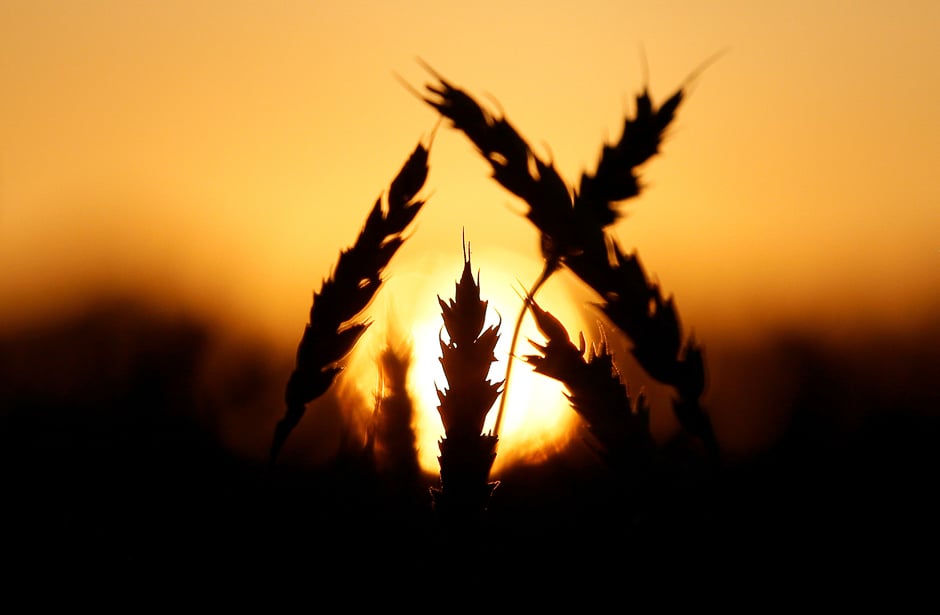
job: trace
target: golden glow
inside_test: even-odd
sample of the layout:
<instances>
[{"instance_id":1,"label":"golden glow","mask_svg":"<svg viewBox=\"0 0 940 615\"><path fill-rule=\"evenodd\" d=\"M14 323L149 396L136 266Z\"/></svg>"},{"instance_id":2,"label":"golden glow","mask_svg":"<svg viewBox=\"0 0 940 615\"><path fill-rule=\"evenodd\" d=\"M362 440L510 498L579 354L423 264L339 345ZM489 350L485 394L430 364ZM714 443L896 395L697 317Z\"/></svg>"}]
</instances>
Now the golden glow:
<instances>
[{"instance_id":1,"label":"golden glow","mask_svg":"<svg viewBox=\"0 0 940 615\"><path fill-rule=\"evenodd\" d=\"M453 250L429 268L417 263L406 263L389 279L372 311L373 324L364 340L363 350L351 358L346 377L359 388L362 398L374 395L376 378L375 356L388 340L388 330L406 327L414 352L409 378L409 391L417 406L416 429L419 445L419 459L423 469L432 473L438 472L438 441L444 434L437 407L439 402L435 387L448 388L440 363L439 334L443 334L438 295L446 301L452 298L463 266L459 250ZM565 399L561 383L535 373L526 363L517 358L513 371L501 431L494 473L511 463L535 463L565 444L579 421ZM489 302L487 325L500 323L500 338L496 348L497 361L490 368L490 381L504 380L513 326L521 304L518 294L519 280L535 279L540 263L536 258L520 256L499 247L472 247L472 264L480 279L481 299ZM537 296L543 307L558 316L575 337L585 327L574 295L553 279ZM544 341L531 319L526 317L516 350L517 357L534 351L528 340ZM498 405L498 399L486 418L485 431L492 432Z\"/></svg>"}]
</instances>

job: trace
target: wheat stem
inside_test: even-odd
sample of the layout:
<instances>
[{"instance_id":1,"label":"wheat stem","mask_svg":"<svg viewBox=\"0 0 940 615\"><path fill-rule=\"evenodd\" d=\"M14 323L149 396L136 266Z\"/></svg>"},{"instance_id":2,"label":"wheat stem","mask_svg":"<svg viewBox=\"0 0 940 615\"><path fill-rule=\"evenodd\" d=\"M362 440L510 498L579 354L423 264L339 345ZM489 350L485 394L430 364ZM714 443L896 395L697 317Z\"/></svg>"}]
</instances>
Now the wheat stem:
<instances>
[{"instance_id":1,"label":"wheat stem","mask_svg":"<svg viewBox=\"0 0 940 615\"><path fill-rule=\"evenodd\" d=\"M512 369L514 361L516 347L525 315L530 306L530 299L534 298L538 291L558 268L558 259L546 259L545 264L539 276L528 291L514 325L507 361L503 390L494 425L493 434L498 436L506 406Z\"/></svg>"}]
</instances>

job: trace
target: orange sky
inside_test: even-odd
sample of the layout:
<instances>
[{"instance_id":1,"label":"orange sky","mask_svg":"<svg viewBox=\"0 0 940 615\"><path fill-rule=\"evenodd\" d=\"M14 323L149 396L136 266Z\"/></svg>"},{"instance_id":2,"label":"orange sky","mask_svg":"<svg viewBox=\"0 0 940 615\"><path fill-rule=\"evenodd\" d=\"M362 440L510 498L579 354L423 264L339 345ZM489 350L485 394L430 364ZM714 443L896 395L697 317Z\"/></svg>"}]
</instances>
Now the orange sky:
<instances>
[{"instance_id":1,"label":"orange sky","mask_svg":"<svg viewBox=\"0 0 940 615\"><path fill-rule=\"evenodd\" d=\"M277 334L303 311L312 287L328 270L338 249L352 241L365 211L417 141L432 129L435 116L400 85L395 74L420 87L426 76L414 59L418 55L474 94L492 95L535 146L545 145L568 178L593 165L603 138L618 135L620 118L644 80L643 47L653 96L663 99L703 60L725 47L729 51L703 74L680 116L662 157L646 168L647 191L615 231L677 297L685 319L705 326L772 319L893 319L919 308L940 289L940 187L931 164L940 159L940 126L933 115L940 104L940 6L935 2L722 2L453 3L449 2L176 2L150 3L4 0L0 5L0 288L4 316L55 306L88 286L156 287L197 306L222 304ZM443 251L458 264L462 225L476 246L499 245L534 254L534 232L511 212L513 201L487 179L486 169L459 134L443 131L435 144L429 188L433 199L401 261Z\"/></svg>"},{"instance_id":2,"label":"orange sky","mask_svg":"<svg viewBox=\"0 0 940 615\"><path fill-rule=\"evenodd\" d=\"M497 102L519 129L572 180L594 164L604 138L616 138L624 114L647 75L654 99L663 100L705 59L724 48L728 51L698 79L661 155L644 170L648 188L613 231L677 299L680 315L708 342L782 323L841 330L921 319L937 308L940 291L940 187L934 166L940 158L940 38L940 2L673 2L317 2L1 0L0 19L0 326L61 309L98 291L113 289L157 294L166 304L204 310L291 348L296 343L314 289L356 234L366 211L437 117L395 78L420 87L428 77L414 58L420 57L473 94ZM460 134L441 129L432 148L428 206L390 270L432 276L434 292L448 294L460 270L462 228L474 246L485 281L503 249L538 268L536 236L510 196L488 179L487 168ZM513 289L491 288L494 303L513 301ZM531 281L532 272L515 270L510 276Z\"/></svg>"}]
</instances>

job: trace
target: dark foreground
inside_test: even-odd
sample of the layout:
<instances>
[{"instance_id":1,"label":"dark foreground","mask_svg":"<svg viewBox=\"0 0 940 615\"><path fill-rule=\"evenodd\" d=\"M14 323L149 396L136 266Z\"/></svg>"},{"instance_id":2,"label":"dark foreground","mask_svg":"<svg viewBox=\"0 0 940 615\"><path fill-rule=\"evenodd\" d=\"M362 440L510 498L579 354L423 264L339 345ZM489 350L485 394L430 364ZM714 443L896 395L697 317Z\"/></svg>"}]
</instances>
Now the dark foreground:
<instances>
[{"instance_id":1,"label":"dark foreground","mask_svg":"<svg viewBox=\"0 0 940 615\"><path fill-rule=\"evenodd\" d=\"M431 509L428 491L438 477L377 472L369 456L346 450L323 463L303 465L290 458L272 469L261 459L238 454L219 441L225 395L206 393L204 380L195 379L212 338L207 331L191 323L153 321L142 316L115 318L113 312L5 338L0 346L0 471L5 562L9 580L26 578L53 586L66 579L139 584L168 596L187 588L222 587L229 596L252 587L279 594L303 589L312 603L330 594L350 601L426 599L433 594L458 604L494 599L578 596L585 600L639 592L653 582L683 593L707 586L712 597L761 584L766 600L816 587L856 594L876 588L903 587L904 595L931 589L938 564L940 413L936 383L864 410L850 425L833 420L831 396L823 408L802 397L784 431L766 450L712 468L690 442L665 442L655 471L639 486L614 475L580 448L538 466L514 468L502 475L483 524L469 532L447 532ZM256 360L221 387L241 399L260 400L280 382ZM833 390L850 390L852 383L840 382Z\"/></svg>"}]
</instances>

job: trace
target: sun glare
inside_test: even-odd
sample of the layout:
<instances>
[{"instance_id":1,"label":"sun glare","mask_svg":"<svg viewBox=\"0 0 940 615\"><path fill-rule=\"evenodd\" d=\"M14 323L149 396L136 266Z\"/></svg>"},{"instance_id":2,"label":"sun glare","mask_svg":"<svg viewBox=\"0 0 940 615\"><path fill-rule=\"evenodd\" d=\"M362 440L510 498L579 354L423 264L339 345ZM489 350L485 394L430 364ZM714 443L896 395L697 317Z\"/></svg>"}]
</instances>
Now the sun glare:
<instances>
[{"instance_id":1,"label":"sun glare","mask_svg":"<svg viewBox=\"0 0 940 615\"><path fill-rule=\"evenodd\" d=\"M388 280L380 301L373 308L374 323L367 342L368 351L351 360L347 373L364 394L374 395L375 369L374 358L386 343L389 330L403 331L414 352L409 373L409 392L415 404L415 423L421 467L427 472L438 473L438 442L444 434L438 410L437 388L445 391L448 387L441 364L440 336L445 335L438 298L451 300L463 266L459 252L457 258L417 264L402 264ZM564 388L559 382L536 373L520 357L534 352L530 339L539 343L543 338L527 314L520 333L510 386L503 394L508 396L500 430L494 475L509 464L537 463L561 448L571 437L579 421L564 395ZM504 380L514 324L521 306L521 284L527 284L538 275L541 263L501 249L473 251L471 257L474 274L479 276L481 299L488 302L486 326L499 324L499 338L489 376L492 382ZM586 328L578 306L560 280L552 279L537 295L538 302L562 320L573 337ZM485 431L493 431L500 399L486 416Z\"/></svg>"}]
</instances>

